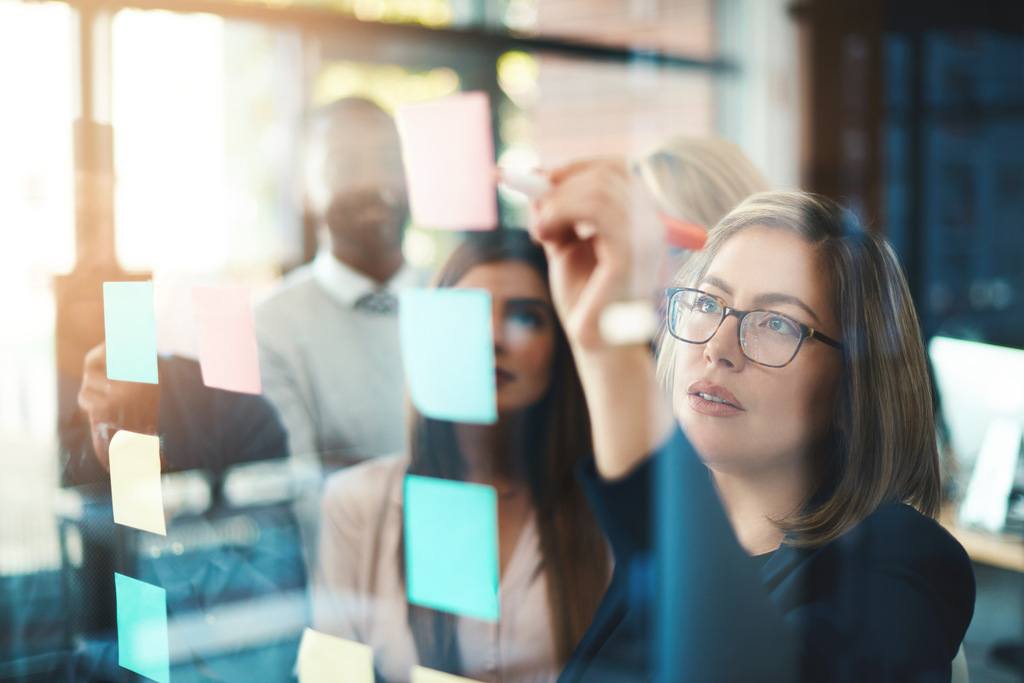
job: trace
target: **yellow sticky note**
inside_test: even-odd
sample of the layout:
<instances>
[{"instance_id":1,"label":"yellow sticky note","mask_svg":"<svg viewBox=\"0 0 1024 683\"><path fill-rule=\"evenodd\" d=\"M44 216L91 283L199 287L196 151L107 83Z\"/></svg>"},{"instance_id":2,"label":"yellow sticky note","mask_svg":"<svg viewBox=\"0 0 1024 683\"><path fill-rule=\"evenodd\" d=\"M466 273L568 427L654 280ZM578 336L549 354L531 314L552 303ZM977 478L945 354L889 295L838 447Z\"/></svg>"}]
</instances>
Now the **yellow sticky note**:
<instances>
[{"instance_id":1,"label":"yellow sticky note","mask_svg":"<svg viewBox=\"0 0 1024 683\"><path fill-rule=\"evenodd\" d=\"M479 683L474 680L446 673L420 666L414 666L411 671L410 683Z\"/></svg>"},{"instance_id":2,"label":"yellow sticky note","mask_svg":"<svg viewBox=\"0 0 1024 683\"><path fill-rule=\"evenodd\" d=\"M303 633L298 656L298 677L300 683L374 683L373 658L372 648L367 645L343 639L306 628Z\"/></svg>"},{"instance_id":3,"label":"yellow sticky note","mask_svg":"<svg viewBox=\"0 0 1024 683\"><path fill-rule=\"evenodd\" d=\"M109 445L109 463L114 522L157 534L166 535L161 483L159 437L122 430L116 432Z\"/></svg>"}]
</instances>

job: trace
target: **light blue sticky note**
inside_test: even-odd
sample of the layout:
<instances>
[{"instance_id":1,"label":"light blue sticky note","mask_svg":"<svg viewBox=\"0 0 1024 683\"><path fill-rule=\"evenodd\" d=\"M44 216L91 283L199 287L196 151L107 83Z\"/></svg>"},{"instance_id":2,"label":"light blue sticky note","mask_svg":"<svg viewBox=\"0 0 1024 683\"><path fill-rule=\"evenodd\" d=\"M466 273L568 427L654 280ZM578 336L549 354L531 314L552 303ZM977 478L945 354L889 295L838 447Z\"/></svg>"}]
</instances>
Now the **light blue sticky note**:
<instances>
[{"instance_id":1,"label":"light blue sticky note","mask_svg":"<svg viewBox=\"0 0 1024 683\"><path fill-rule=\"evenodd\" d=\"M169 655L166 594L164 589L115 572L116 609L118 640L118 662L120 666L161 683L169 683Z\"/></svg>"},{"instance_id":2,"label":"light blue sticky note","mask_svg":"<svg viewBox=\"0 0 1024 683\"><path fill-rule=\"evenodd\" d=\"M485 290L444 288L440 289L408 289L400 293L399 322L402 356L411 399L421 413L430 418L467 423L492 424L497 420L495 366L491 314L491 295Z\"/></svg>"},{"instance_id":3,"label":"light blue sticky note","mask_svg":"<svg viewBox=\"0 0 1024 683\"><path fill-rule=\"evenodd\" d=\"M158 383L156 325L152 282L104 282L103 286L107 379L154 384Z\"/></svg>"},{"instance_id":4,"label":"light blue sticky note","mask_svg":"<svg viewBox=\"0 0 1024 683\"><path fill-rule=\"evenodd\" d=\"M497 499L495 488L484 485L413 475L407 475L404 484L404 531L407 593L409 603L488 621L497 621L499 617L499 577Z\"/></svg>"}]
</instances>

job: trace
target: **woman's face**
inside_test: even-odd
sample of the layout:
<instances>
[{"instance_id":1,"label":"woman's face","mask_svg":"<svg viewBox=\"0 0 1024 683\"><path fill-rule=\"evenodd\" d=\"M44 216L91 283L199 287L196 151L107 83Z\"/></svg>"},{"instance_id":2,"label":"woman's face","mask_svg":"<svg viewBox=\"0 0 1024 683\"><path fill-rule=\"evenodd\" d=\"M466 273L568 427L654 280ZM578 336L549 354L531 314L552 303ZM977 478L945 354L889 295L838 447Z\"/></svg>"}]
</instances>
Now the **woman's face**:
<instances>
[{"instance_id":1,"label":"woman's face","mask_svg":"<svg viewBox=\"0 0 1024 683\"><path fill-rule=\"evenodd\" d=\"M739 320L729 316L708 343L697 345L675 340L674 411L686 433L711 470L746 475L764 469L802 465L817 440L826 433L833 413L842 365L841 352L815 339L805 339L794 359L782 368L765 367L748 359L741 350L738 338ZM835 339L839 339L839 326L830 304L832 291L811 244L788 230L752 226L730 238L710 264L706 275L696 287L723 299L727 305L740 310L772 310L814 328ZM713 394L734 404L734 408L709 403L697 394Z\"/></svg>"},{"instance_id":2,"label":"woman's face","mask_svg":"<svg viewBox=\"0 0 1024 683\"><path fill-rule=\"evenodd\" d=\"M527 408L542 398L550 384L556 336L554 313L549 293L540 275L529 265L516 261L503 261L479 265L469 270L455 286L459 288L485 289L492 295L492 322L496 367L497 408L499 415L518 411Z\"/></svg>"}]
</instances>

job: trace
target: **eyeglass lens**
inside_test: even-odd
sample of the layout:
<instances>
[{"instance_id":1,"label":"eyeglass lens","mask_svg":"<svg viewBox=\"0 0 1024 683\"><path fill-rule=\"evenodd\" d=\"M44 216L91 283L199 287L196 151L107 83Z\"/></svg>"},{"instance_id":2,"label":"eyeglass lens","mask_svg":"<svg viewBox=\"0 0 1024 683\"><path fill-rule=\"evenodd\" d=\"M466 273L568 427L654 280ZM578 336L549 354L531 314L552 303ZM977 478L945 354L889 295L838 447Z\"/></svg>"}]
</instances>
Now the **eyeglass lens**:
<instances>
[{"instance_id":1,"label":"eyeglass lens","mask_svg":"<svg viewBox=\"0 0 1024 683\"><path fill-rule=\"evenodd\" d=\"M802 333L799 324L785 316L768 311L754 311L744 316L740 324L739 335L741 347L745 355L753 361L767 365L784 365L793 358L801 343ZM674 293L670 307L669 314L670 331L673 335L691 343L705 343L713 337L723 320L725 310L720 301L711 295L694 290L684 290Z\"/></svg>"}]
</instances>

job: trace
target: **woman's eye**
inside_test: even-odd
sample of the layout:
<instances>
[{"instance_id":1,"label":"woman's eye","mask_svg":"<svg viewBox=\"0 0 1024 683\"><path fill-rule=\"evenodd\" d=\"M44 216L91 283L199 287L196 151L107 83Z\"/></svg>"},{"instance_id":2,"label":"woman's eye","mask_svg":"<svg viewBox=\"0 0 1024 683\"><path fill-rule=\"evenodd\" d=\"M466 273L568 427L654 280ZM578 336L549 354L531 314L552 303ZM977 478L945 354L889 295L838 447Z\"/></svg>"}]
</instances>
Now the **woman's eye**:
<instances>
[{"instance_id":1,"label":"woman's eye","mask_svg":"<svg viewBox=\"0 0 1024 683\"><path fill-rule=\"evenodd\" d=\"M511 324L522 327L526 327L532 329L538 329L543 326L544 321L542 316L536 312L523 310L508 313L506 317L507 321Z\"/></svg>"},{"instance_id":2,"label":"woman's eye","mask_svg":"<svg viewBox=\"0 0 1024 683\"><path fill-rule=\"evenodd\" d=\"M777 316L770 316L765 319L762 326L775 333L788 336L794 336L798 335L798 331L795 325L785 318Z\"/></svg>"},{"instance_id":3,"label":"woman's eye","mask_svg":"<svg viewBox=\"0 0 1024 683\"><path fill-rule=\"evenodd\" d=\"M719 304L714 298L704 295L698 296L693 306L695 310L705 313L714 313L719 311Z\"/></svg>"}]
</instances>

